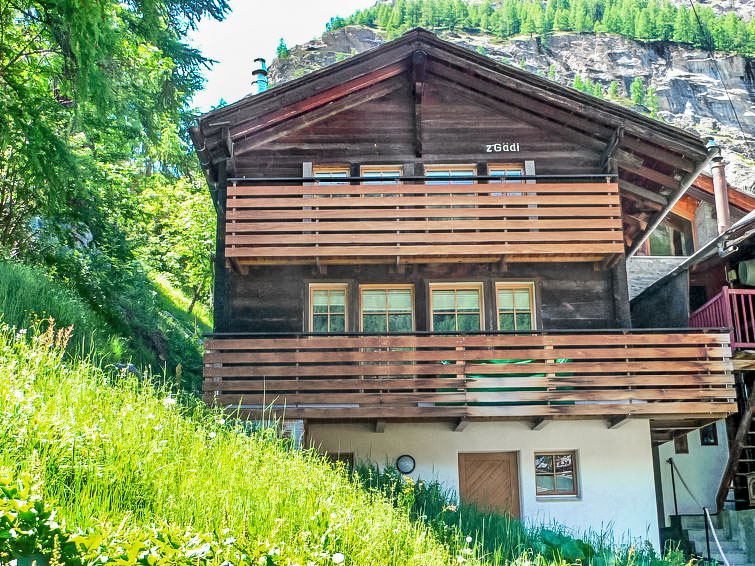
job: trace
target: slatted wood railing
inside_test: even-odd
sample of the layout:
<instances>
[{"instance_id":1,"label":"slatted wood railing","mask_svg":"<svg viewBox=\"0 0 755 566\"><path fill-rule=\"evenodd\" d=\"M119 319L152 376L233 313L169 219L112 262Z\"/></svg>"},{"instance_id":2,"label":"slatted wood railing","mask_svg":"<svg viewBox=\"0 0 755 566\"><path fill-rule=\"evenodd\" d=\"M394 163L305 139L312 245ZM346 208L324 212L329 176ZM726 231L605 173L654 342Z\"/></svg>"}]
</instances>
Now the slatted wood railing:
<instances>
[{"instance_id":1,"label":"slatted wood railing","mask_svg":"<svg viewBox=\"0 0 755 566\"><path fill-rule=\"evenodd\" d=\"M728 335L712 332L656 334L609 331L594 333L516 335L506 334L457 335L350 335L338 336L298 335L291 337L213 338L206 341L204 393L206 401L234 408L285 410L286 418L385 418L631 416L722 417L736 410Z\"/></svg>"},{"instance_id":2,"label":"slatted wood railing","mask_svg":"<svg viewBox=\"0 0 755 566\"><path fill-rule=\"evenodd\" d=\"M426 184L271 186L231 186L227 188L226 257L241 264L274 263L352 262L358 259L376 262L390 261L419 262L449 258L456 261L471 261L526 258L568 258L593 261L624 252L619 195L617 183L545 183L530 184L480 184L436 185Z\"/></svg>"},{"instance_id":3,"label":"slatted wood railing","mask_svg":"<svg viewBox=\"0 0 755 566\"><path fill-rule=\"evenodd\" d=\"M721 292L690 315L690 327L723 327L730 328L732 333L731 340L731 348L755 348L755 290L749 289L731 289L727 287L723 287Z\"/></svg>"}]
</instances>

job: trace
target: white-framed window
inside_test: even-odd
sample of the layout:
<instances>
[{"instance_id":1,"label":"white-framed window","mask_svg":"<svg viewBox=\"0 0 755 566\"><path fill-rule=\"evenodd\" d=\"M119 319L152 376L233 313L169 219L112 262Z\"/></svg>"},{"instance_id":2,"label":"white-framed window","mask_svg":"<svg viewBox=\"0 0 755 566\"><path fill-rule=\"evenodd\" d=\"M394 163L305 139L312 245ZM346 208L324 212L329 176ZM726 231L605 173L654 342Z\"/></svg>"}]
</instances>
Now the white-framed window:
<instances>
[{"instance_id":1,"label":"white-framed window","mask_svg":"<svg viewBox=\"0 0 755 566\"><path fill-rule=\"evenodd\" d=\"M536 329L535 294L534 282L496 282L496 306L498 329L504 331L529 330Z\"/></svg>"},{"instance_id":2,"label":"white-framed window","mask_svg":"<svg viewBox=\"0 0 755 566\"><path fill-rule=\"evenodd\" d=\"M361 285L359 290L360 294L360 326L362 332L411 332L415 329L414 310L414 285L405 285Z\"/></svg>"},{"instance_id":3,"label":"white-framed window","mask_svg":"<svg viewBox=\"0 0 755 566\"><path fill-rule=\"evenodd\" d=\"M577 468L576 451L554 451L550 452L535 452L534 457L536 496L561 495L578 495Z\"/></svg>"},{"instance_id":4,"label":"white-framed window","mask_svg":"<svg viewBox=\"0 0 755 566\"><path fill-rule=\"evenodd\" d=\"M479 331L484 328L483 307L483 288L482 283L434 283L429 285L430 307L430 329L437 332L448 331Z\"/></svg>"},{"instance_id":5,"label":"white-framed window","mask_svg":"<svg viewBox=\"0 0 755 566\"><path fill-rule=\"evenodd\" d=\"M309 285L309 328L311 332L343 332L348 331L348 285L344 283L314 283Z\"/></svg>"}]
</instances>

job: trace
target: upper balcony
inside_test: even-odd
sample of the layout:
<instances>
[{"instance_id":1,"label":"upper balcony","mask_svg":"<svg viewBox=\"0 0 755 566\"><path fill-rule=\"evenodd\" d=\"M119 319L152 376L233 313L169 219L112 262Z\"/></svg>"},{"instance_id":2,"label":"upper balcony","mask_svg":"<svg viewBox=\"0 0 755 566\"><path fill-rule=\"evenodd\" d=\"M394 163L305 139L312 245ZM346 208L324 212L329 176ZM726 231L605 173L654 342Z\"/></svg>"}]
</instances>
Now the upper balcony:
<instances>
[{"instance_id":1,"label":"upper balcony","mask_svg":"<svg viewBox=\"0 0 755 566\"><path fill-rule=\"evenodd\" d=\"M642 331L585 331L458 334L441 333L316 335L312 334L216 336L206 341L204 394L207 401L258 417L265 411L285 418L319 420L349 420L422 419L427 420L508 419L531 420L538 427L552 419L601 418L614 427L628 418L650 419L654 441L660 442L736 411L728 333L680 330L670 333Z\"/></svg>"},{"instance_id":2,"label":"upper balcony","mask_svg":"<svg viewBox=\"0 0 755 566\"><path fill-rule=\"evenodd\" d=\"M403 177L391 180L389 184L365 177L350 177L333 184L317 184L314 178L235 179L227 189L225 255L234 265L285 264L389 263L535 261L608 261L624 252L619 190L614 176L601 174L573 176L521 176L515 180L492 176L474 176L456 178L449 185L430 177Z\"/></svg>"},{"instance_id":3,"label":"upper balcony","mask_svg":"<svg viewBox=\"0 0 755 566\"><path fill-rule=\"evenodd\" d=\"M723 287L720 293L714 297L690 315L690 327L721 327L731 329L731 345L733 350L750 349L755 348L755 289L731 289L727 287Z\"/></svg>"}]
</instances>

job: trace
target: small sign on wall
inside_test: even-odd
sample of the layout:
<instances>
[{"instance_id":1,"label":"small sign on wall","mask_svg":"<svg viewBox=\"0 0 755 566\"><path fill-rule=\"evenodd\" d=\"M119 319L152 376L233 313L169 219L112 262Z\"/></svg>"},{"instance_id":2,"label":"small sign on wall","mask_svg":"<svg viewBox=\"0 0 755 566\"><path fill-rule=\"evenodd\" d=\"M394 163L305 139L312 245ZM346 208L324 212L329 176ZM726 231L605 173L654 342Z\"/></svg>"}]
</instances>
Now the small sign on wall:
<instances>
[{"instance_id":1,"label":"small sign on wall","mask_svg":"<svg viewBox=\"0 0 755 566\"><path fill-rule=\"evenodd\" d=\"M512 152L516 152L520 151L520 144L517 142L505 142L499 143L485 144L485 151L489 153Z\"/></svg>"}]
</instances>

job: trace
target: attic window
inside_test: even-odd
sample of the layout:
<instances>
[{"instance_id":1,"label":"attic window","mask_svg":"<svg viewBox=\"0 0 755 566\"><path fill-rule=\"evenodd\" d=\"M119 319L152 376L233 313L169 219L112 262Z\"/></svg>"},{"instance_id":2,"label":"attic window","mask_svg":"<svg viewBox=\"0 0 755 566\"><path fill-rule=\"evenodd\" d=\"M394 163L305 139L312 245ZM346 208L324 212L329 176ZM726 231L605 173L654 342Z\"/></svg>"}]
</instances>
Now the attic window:
<instances>
[{"instance_id":1,"label":"attic window","mask_svg":"<svg viewBox=\"0 0 755 566\"><path fill-rule=\"evenodd\" d=\"M661 256L687 256L694 253L694 242L692 222L689 220L673 214L669 214L650 236L640 251L640 255Z\"/></svg>"},{"instance_id":2,"label":"attic window","mask_svg":"<svg viewBox=\"0 0 755 566\"><path fill-rule=\"evenodd\" d=\"M348 166L313 166L313 176L318 179L317 183L322 185L343 184L348 184L348 181L337 181L336 179L349 177L350 171Z\"/></svg>"}]
</instances>

